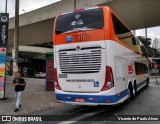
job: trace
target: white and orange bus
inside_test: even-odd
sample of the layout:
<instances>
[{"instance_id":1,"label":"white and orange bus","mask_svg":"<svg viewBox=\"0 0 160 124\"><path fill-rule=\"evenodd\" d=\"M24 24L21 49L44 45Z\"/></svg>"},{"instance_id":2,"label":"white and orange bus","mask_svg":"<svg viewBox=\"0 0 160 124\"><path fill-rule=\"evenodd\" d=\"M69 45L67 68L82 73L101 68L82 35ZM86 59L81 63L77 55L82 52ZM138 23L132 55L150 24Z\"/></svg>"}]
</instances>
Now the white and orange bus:
<instances>
[{"instance_id":1,"label":"white and orange bus","mask_svg":"<svg viewBox=\"0 0 160 124\"><path fill-rule=\"evenodd\" d=\"M71 104L86 105L112 105L120 103L128 99L134 98L137 92L144 86L148 86L149 80L148 64L147 57L147 53L145 47L141 43L132 33L127 27L112 11L109 7L97 6L99 7L83 8L79 9L65 13L60 14L56 17L54 25L54 74L55 92L58 102L62 102Z\"/></svg>"}]
</instances>

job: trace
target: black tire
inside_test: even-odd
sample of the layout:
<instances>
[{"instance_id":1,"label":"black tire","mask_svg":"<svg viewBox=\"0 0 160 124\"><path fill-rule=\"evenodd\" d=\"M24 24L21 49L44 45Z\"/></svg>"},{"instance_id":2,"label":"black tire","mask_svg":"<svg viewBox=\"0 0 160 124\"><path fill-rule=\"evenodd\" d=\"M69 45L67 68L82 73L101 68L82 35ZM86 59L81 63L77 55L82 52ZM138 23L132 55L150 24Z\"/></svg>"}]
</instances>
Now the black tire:
<instances>
[{"instance_id":1,"label":"black tire","mask_svg":"<svg viewBox=\"0 0 160 124\"><path fill-rule=\"evenodd\" d=\"M132 84L130 82L128 89L128 97L127 102L128 102L133 99L134 99L133 90Z\"/></svg>"},{"instance_id":2,"label":"black tire","mask_svg":"<svg viewBox=\"0 0 160 124\"><path fill-rule=\"evenodd\" d=\"M147 79L147 82L146 87L148 87L149 83L149 79Z\"/></svg>"},{"instance_id":3,"label":"black tire","mask_svg":"<svg viewBox=\"0 0 160 124\"><path fill-rule=\"evenodd\" d=\"M135 98L137 94L137 85L135 81L134 83L134 92L136 92L132 95L134 95Z\"/></svg>"}]
</instances>

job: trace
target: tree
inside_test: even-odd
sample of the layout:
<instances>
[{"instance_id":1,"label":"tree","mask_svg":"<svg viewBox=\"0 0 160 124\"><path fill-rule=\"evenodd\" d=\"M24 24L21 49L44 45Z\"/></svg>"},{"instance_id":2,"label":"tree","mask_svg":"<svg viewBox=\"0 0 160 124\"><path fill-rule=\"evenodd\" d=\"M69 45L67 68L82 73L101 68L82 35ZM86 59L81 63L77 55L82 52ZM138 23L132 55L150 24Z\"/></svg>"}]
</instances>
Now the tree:
<instances>
[{"instance_id":1,"label":"tree","mask_svg":"<svg viewBox=\"0 0 160 124\"><path fill-rule=\"evenodd\" d=\"M151 38L145 38L141 36L138 36L138 38L146 48L150 48L150 47L152 40Z\"/></svg>"},{"instance_id":2,"label":"tree","mask_svg":"<svg viewBox=\"0 0 160 124\"><path fill-rule=\"evenodd\" d=\"M141 36L138 36L138 38L145 47L146 47L147 51L148 57L156 57L160 56L160 54L157 49L153 48L150 46L152 41L152 39L150 38L145 38Z\"/></svg>"}]
</instances>

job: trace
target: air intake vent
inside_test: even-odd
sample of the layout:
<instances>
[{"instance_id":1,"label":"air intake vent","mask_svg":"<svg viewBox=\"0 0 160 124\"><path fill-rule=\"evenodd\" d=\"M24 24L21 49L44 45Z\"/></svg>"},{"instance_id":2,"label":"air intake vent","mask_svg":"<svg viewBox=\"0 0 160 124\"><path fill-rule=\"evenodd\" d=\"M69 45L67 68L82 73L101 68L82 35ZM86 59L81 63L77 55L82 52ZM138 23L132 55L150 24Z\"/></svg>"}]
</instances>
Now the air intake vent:
<instances>
[{"instance_id":1,"label":"air intake vent","mask_svg":"<svg viewBox=\"0 0 160 124\"><path fill-rule=\"evenodd\" d=\"M72 74L89 73L96 73L100 71L101 65L101 58L102 60L101 55L101 49L97 48L99 49L94 49L91 47L92 48L88 48L84 50L83 48L77 52L77 50L69 51L69 52L64 50L63 52L59 52L60 68L62 73Z\"/></svg>"}]
</instances>

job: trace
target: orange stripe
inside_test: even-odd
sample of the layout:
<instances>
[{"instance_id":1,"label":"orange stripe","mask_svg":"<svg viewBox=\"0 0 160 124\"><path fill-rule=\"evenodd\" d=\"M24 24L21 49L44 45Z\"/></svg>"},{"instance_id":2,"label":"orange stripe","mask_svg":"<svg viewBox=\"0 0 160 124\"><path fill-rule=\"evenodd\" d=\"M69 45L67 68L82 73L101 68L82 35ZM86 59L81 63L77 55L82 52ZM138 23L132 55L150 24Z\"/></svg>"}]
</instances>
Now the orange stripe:
<instances>
[{"instance_id":1,"label":"orange stripe","mask_svg":"<svg viewBox=\"0 0 160 124\"><path fill-rule=\"evenodd\" d=\"M55 36L55 38L54 45L67 44L70 44L80 42L88 42L95 41L104 40L104 34L105 36L104 31L103 29L100 29L91 31L80 32L65 34L60 34ZM72 38L72 42L68 43L67 43L66 38L67 36L71 36Z\"/></svg>"}]
</instances>

